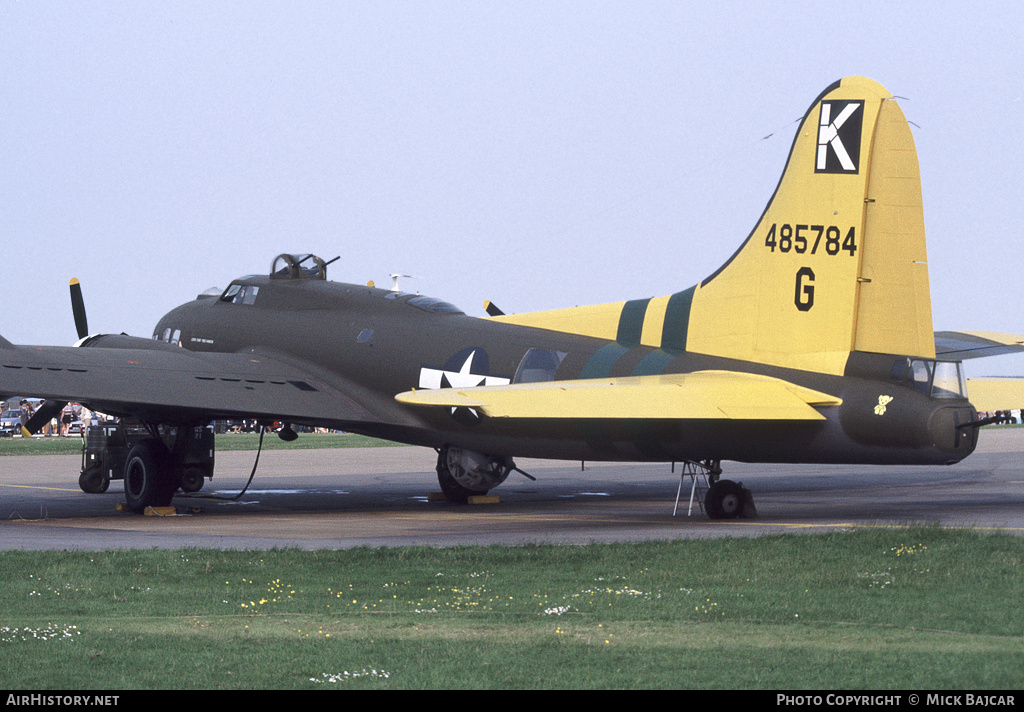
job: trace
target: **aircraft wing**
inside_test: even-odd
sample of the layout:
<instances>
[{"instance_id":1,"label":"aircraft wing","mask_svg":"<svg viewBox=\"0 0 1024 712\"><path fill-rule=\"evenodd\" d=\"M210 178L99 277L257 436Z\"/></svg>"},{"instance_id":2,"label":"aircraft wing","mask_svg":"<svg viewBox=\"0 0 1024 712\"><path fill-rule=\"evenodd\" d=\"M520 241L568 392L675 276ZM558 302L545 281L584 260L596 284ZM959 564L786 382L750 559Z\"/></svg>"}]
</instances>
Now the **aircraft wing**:
<instances>
[{"instance_id":1,"label":"aircraft wing","mask_svg":"<svg viewBox=\"0 0 1024 712\"><path fill-rule=\"evenodd\" d=\"M992 356L1020 352L1024 351L1024 335L980 331L974 332L967 332L943 331L934 333L936 356L941 359L959 360Z\"/></svg>"},{"instance_id":2,"label":"aircraft wing","mask_svg":"<svg viewBox=\"0 0 1024 712\"><path fill-rule=\"evenodd\" d=\"M967 396L972 405L980 412L987 412L1004 411L1024 408L1024 378L989 378L975 379L967 378Z\"/></svg>"},{"instance_id":3,"label":"aircraft wing","mask_svg":"<svg viewBox=\"0 0 1024 712\"><path fill-rule=\"evenodd\" d=\"M934 333L936 354L939 359L960 360L1024 352L1024 335L980 331L972 332L943 331ZM1024 407L1024 379L1012 378L995 378L975 379L967 378L967 397L979 412L991 412L1009 410Z\"/></svg>"},{"instance_id":4,"label":"aircraft wing","mask_svg":"<svg viewBox=\"0 0 1024 712\"><path fill-rule=\"evenodd\" d=\"M841 399L775 378L729 371L701 371L696 373L534 383L509 385L410 391L396 396L397 401L411 405L445 407L468 407L494 418L571 419L699 419L798 420L813 421L826 419L815 407L840 405Z\"/></svg>"},{"instance_id":5,"label":"aircraft wing","mask_svg":"<svg viewBox=\"0 0 1024 712\"><path fill-rule=\"evenodd\" d=\"M235 417L263 418L288 422L337 421L363 421L371 417L369 412L345 394L303 368L260 353L199 353L147 340L122 337L140 343L141 348L115 348L16 346L0 338L0 394L6 397L17 395L83 403L100 412L173 422Z\"/></svg>"}]
</instances>

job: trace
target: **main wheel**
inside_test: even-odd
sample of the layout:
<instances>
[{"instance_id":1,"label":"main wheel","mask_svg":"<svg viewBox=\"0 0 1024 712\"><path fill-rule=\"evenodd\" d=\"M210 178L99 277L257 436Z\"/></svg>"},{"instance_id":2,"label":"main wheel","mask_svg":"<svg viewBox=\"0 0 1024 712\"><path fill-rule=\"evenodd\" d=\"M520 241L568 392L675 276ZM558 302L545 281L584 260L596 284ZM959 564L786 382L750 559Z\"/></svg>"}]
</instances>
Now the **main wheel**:
<instances>
[{"instance_id":1,"label":"main wheel","mask_svg":"<svg viewBox=\"0 0 1024 712\"><path fill-rule=\"evenodd\" d=\"M743 511L744 501L744 494L742 486L734 481L719 479L709 488L704 498L705 511L711 519L730 519L739 517Z\"/></svg>"},{"instance_id":2,"label":"main wheel","mask_svg":"<svg viewBox=\"0 0 1024 712\"><path fill-rule=\"evenodd\" d=\"M441 448L436 468L440 487L449 501L465 504L470 496L486 494L490 489L499 485L506 479L512 468L511 459L490 456L450 445Z\"/></svg>"},{"instance_id":3,"label":"main wheel","mask_svg":"<svg viewBox=\"0 0 1024 712\"><path fill-rule=\"evenodd\" d=\"M466 504L470 496L485 494L485 492L475 492L464 487L456 482L449 471L439 468L437 472L439 484L442 491L448 501L460 504Z\"/></svg>"},{"instance_id":4,"label":"main wheel","mask_svg":"<svg viewBox=\"0 0 1024 712\"><path fill-rule=\"evenodd\" d=\"M485 494L487 490L475 491L461 485L455 478L453 471L458 472L459 467L455 456L449 457L449 453L452 449L444 446L440 451L436 468L440 488L448 501L461 504L466 504L470 496Z\"/></svg>"},{"instance_id":5,"label":"main wheel","mask_svg":"<svg viewBox=\"0 0 1024 712\"><path fill-rule=\"evenodd\" d=\"M124 489L128 507L134 511L141 511L148 506L158 507L169 505L177 485L172 478L168 451L158 439L146 439L134 445L129 452L126 460L124 476Z\"/></svg>"}]
</instances>

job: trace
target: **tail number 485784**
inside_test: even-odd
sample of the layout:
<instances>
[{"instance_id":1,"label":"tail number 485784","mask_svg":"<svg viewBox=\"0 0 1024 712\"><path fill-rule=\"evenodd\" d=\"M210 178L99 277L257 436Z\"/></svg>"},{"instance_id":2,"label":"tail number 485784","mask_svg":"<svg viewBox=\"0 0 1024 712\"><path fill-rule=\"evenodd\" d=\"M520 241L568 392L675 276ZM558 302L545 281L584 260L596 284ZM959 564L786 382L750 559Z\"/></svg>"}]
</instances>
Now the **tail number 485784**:
<instances>
[{"instance_id":1,"label":"tail number 485784","mask_svg":"<svg viewBox=\"0 0 1024 712\"><path fill-rule=\"evenodd\" d=\"M855 227L850 227L843 238L841 228L836 226L779 224L773 223L768 232L764 244L774 253L777 248L780 253L817 254L820 248L829 256L837 256L843 251L852 257L856 254L857 247L856 242Z\"/></svg>"}]
</instances>

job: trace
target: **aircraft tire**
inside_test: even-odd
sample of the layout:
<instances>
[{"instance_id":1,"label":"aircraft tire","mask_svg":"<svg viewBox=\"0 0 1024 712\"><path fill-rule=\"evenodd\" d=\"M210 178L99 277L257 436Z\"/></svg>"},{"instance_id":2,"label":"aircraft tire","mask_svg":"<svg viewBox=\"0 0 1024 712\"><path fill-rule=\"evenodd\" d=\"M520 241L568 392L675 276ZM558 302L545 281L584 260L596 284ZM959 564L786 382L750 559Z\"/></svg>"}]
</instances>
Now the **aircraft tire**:
<instances>
[{"instance_id":1,"label":"aircraft tire","mask_svg":"<svg viewBox=\"0 0 1024 712\"><path fill-rule=\"evenodd\" d=\"M170 504L176 487L170 475L169 454L164 446L159 440L150 438L139 442L130 449L126 460L124 476L124 489L128 507L134 511L140 512L148 506L166 506Z\"/></svg>"},{"instance_id":2,"label":"aircraft tire","mask_svg":"<svg viewBox=\"0 0 1024 712\"><path fill-rule=\"evenodd\" d=\"M484 494L486 492L476 492L469 490L456 482L447 470L438 470L438 478L441 489L447 500L454 503L462 504L466 504L470 496Z\"/></svg>"},{"instance_id":3,"label":"aircraft tire","mask_svg":"<svg viewBox=\"0 0 1024 712\"><path fill-rule=\"evenodd\" d=\"M100 494L106 492L109 486L110 480L106 474L105 469L102 465L95 465L81 472L79 479L79 485L82 490L87 493Z\"/></svg>"},{"instance_id":4,"label":"aircraft tire","mask_svg":"<svg viewBox=\"0 0 1024 712\"><path fill-rule=\"evenodd\" d=\"M742 486L733 481L719 479L709 488L704 498L704 507L709 518L717 520L738 518L742 515L744 506L744 494Z\"/></svg>"},{"instance_id":5,"label":"aircraft tire","mask_svg":"<svg viewBox=\"0 0 1024 712\"><path fill-rule=\"evenodd\" d=\"M462 485L456 480L449 467L448 460L448 447L443 447L439 454L436 469L440 488L448 501L460 504L466 504L470 496L486 494L487 490L481 491L472 490Z\"/></svg>"},{"instance_id":6,"label":"aircraft tire","mask_svg":"<svg viewBox=\"0 0 1024 712\"><path fill-rule=\"evenodd\" d=\"M205 481L205 476L202 469L195 467L187 467L182 474L180 486L183 491L187 493L192 493L201 490Z\"/></svg>"}]
</instances>

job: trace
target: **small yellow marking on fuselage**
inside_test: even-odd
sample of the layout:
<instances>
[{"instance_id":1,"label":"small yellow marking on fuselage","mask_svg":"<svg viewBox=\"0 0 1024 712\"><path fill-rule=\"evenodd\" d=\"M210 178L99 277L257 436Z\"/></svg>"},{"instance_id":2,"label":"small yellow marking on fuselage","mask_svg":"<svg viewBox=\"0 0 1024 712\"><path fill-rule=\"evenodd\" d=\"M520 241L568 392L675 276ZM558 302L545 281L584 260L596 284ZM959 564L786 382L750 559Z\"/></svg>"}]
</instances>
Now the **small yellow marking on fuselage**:
<instances>
[{"instance_id":1,"label":"small yellow marking on fuselage","mask_svg":"<svg viewBox=\"0 0 1024 712\"><path fill-rule=\"evenodd\" d=\"M874 408L874 413L879 416L885 414L887 404L893 400L893 397L888 395L880 395L878 399L878 404Z\"/></svg>"}]
</instances>

